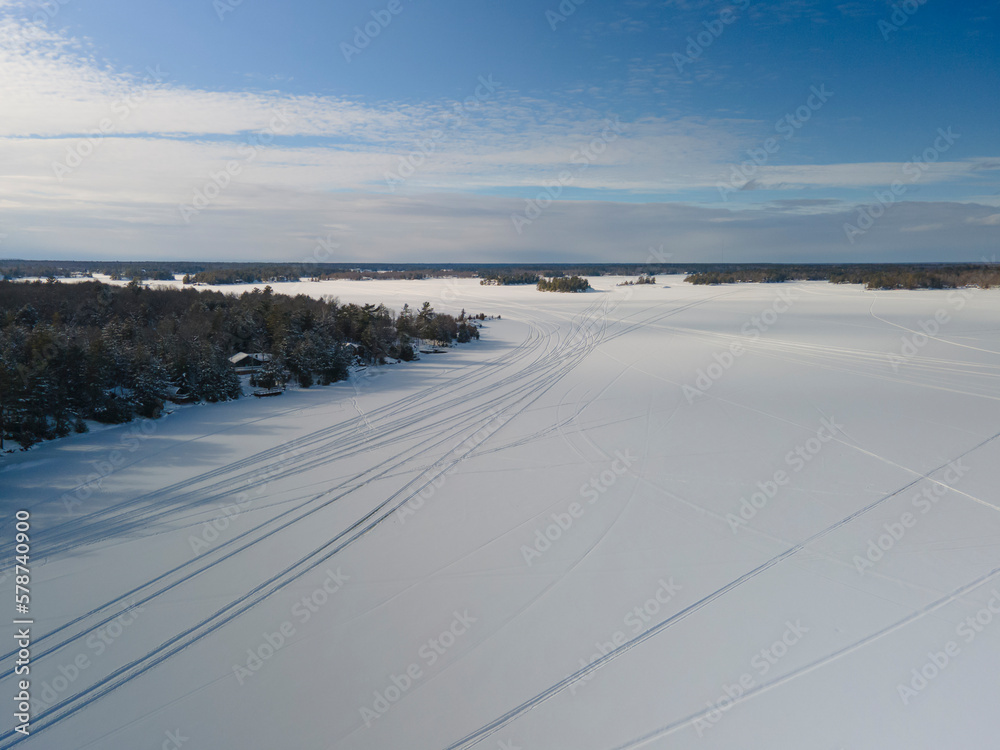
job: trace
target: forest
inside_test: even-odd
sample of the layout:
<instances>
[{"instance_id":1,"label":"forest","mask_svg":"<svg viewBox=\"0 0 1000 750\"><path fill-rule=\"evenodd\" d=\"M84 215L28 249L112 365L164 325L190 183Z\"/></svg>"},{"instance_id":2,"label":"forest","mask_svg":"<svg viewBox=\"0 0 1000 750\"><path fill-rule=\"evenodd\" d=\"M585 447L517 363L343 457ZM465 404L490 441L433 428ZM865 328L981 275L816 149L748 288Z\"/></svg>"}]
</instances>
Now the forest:
<instances>
[{"instance_id":1,"label":"forest","mask_svg":"<svg viewBox=\"0 0 1000 750\"><path fill-rule=\"evenodd\" d=\"M973 286L983 288L1000 287L1000 267L995 264L850 264L846 265L753 265L726 267L699 271L688 276L685 281L695 284L719 284L749 282L758 283L776 283L795 280L822 280L834 283L861 284L872 290L907 289L941 289Z\"/></svg>"},{"instance_id":2,"label":"forest","mask_svg":"<svg viewBox=\"0 0 1000 750\"><path fill-rule=\"evenodd\" d=\"M562 292L583 292L591 288L589 283L586 279L579 276L569 276L567 277L559 277L548 279L544 278L538 279L537 288L539 291Z\"/></svg>"},{"instance_id":3,"label":"forest","mask_svg":"<svg viewBox=\"0 0 1000 750\"><path fill-rule=\"evenodd\" d=\"M619 283L617 286L653 285L656 285L656 277L648 275L641 275L635 280L627 280Z\"/></svg>"},{"instance_id":4,"label":"forest","mask_svg":"<svg viewBox=\"0 0 1000 750\"><path fill-rule=\"evenodd\" d=\"M349 269L327 269L300 264L292 265L257 264L228 268L214 268L191 274L185 274L182 280L185 284L225 285L234 284L251 284L271 282L297 281L301 278L315 279L320 281L331 280L418 280L438 277L472 275L472 271L458 272L448 269L423 268L406 270L386 269L375 270Z\"/></svg>"},{"instance_id":5,"label":"forest","mask_svg":"<svg viewBox=\"0 0 1000 750\"><path fill-rule=\"evenodd\" d=\"M972 286L987 288L1000 286L1000 266L996 262L968 263L851 263L847 264L681 263L635 263L475 264L337 263L315 262L283 263L266 262L108 261L54 261L0 260L0 277L7 279L31 277L50 278L107 274L113 279L166 279L184 275L184 283L217 285L274 283L302 278L322 280L344 279L362 281L376 279L479 278L482 285L537 284L540 279L591 276L654 276L658 274L684 274L692 284L714 284L747 282L770 283L799 280L825 280L830 282L863 284L870 289L950 288Z\"/></svg>"},{"instance_id":6,"label":"forest","mask_svg":"<svg viewBox=\"0 0 1000 750\"><path fill-rule=\"evenodd\" d=\"M539 278L539 274L535 272L525 271L520 272L514 271L509 272L501 271L494 271L486 273L480 275L480 285L524 285L537 284Z\"/></svg>"},{"instance_id":7,"label":"forest","mask_svg":"<svg viewBox=\"0 0 1000 750\"><path fill-rule=\"evenodd\" d=\"M381 364L390 359L414 360L417 339L443 346L479 338L479 328L473 318L436 312L427 302L417 311L407 305L397 314L382 305L340 304L337 300L275 294L270 287L236 295L192 289L151 289L134 280L125 287L88 281L76 283L0 281L0 438L14 439L23 447L85 429L87 419L113 424L160 414L169 396L180 393L188 400L213 402L238 398L241 394L240 382L228 358L240 351L271 355L262 376L277 380L287 378L301 386L324 385L346 378L350 364Z\"/></svg>"}]
</instances>

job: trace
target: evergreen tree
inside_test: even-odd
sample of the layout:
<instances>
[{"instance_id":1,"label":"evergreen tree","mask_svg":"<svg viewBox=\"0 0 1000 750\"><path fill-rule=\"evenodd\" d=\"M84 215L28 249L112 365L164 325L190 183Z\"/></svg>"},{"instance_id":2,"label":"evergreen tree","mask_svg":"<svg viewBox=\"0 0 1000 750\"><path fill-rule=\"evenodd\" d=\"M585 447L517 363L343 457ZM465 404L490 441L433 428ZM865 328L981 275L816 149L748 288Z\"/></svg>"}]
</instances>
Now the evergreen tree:
<instances>
[{"instance_id":1,"label":"evergreen tree","mask_svg":"<svg viewBox=\"0 0 1000 750\"><path fill-rule=\"evenodd\" d=\"M227 357L238 351L263 352L273 356L257 379L280 386L288 371L301 386L327 385L347 377L352 356L366 363L381 363L390 357L405 360L416 358L412 339L418 335L441 345L478 338L479 330L465 311L458 318L436 311L426 302L416 314L406 305L398 317L383 305L341 305L336 301L277 295L269 288L235 296L193 289L150 289L137 282L122 288L89 281L75 284L0 282L0 440L17 439L23 446L85 428L88 418L111 423L159 415L169 388L174 386L196 400L217 401L240 397L240 381Z\"/></svg>"}]
</instances>

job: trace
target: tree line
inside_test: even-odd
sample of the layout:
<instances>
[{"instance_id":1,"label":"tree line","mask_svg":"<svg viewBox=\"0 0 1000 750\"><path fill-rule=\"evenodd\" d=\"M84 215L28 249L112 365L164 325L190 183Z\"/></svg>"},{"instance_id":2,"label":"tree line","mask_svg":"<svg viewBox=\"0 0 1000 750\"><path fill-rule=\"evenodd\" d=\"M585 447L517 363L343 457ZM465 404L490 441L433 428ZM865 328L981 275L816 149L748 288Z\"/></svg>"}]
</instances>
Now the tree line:
<instances>
[{"instance_id":1,"label":"tree line","mask_svg":"<svg viewBox=\"0 0 1000 750\"><path fill-rule=\"evenodd\" d=\"M481 276L480 285L523 285L536 284L541 276L535 272L526 271L522 272L491 272Z\"/></svg>"},{"instance_id":2,"label":"tree line","mask_svg":"<svg viewBox=\"0 0 1000 750\"><path fill-rule=\"evenodd\" d=\"M709 271L696 273L688 276L684 281L697 285L710 285L740 283L779 283L790 280L818 280L824 278L824 274L819 271L804 270L798 273L776 268L768 269L742 269L727 271Z\"/></svg>"},{"instance_id":3,"label":"tree line","mask_svg":"<svg viewBox=\"0 0 1000 750\"><path fill-rule=\"evenodd\" d=\"M427 302L416 312L406 305L398 315L383 305L340 304L337 300L275 294L269 287L237 295L191 289L150 289L135 280L125 287L91 282L70 283L0 281L0 435L27 447L39 441L86 430L85 419L113 423L158 416L171 393L179 392L195 401L223 401L240 397L241 384L228 357L240 351L270 354L267 370L276 378L289 377L301 386L324 385L346 378L350 364L381 364L389 359L414 360L417 338L446 346L480 337L477 324L463 312L459 317L437 312Z\"/></svg>"},{"instance_id":4,"label":"tree line","mask_svg":"<svg viewBox=\"0 0 1000 750\"><path fill-rule=\"evenodd\" d=\"M688 276L685 281L694 284L718 284L747 282L764 283L776 283L795 280L823 280L832 283L863 284L871 290L907 289L942 289L968 287L990 288L1000 286L1000 266L993 264L968 264L868 264L824 265L755 265L735 266L699 271Z\"/></svg>"},{"instance_id":5,"label":"tree line","mask_svg":"<svg viewBox=\"0 0 1000 750\"><path fill-rule=\"evenodd\" d=\"M559 277L548 279L542 278L538 280L537 287L538 291L565 292L583 292L590 288L589 282L584 278L575 275L567 277Z\"/></svg>"},{"instance_id":6,"label":"tree line","mask_svg":"<svg viewBox=\"0 0 1000 750\"><path fill-rule=\"evenodd\" d=\"M335 263L304 261L299 263L154 261L48 261L0 260L0 278L85 276L99 273L118 278L165 279L186 275L191 283L220 284L258 284L303 278L364 280L371 279L478 278L482 284L536 284L539 278L559 278L569 276L620 276L684 274L690 283L707 284L750 282L775 283L787 280L826 280L835 283L861 283L873 288L945 288L961 286L1000 286L1000 266L996 263L807 264L741 263L665 263L649 261L644 263L485 264L481 263L434 264L382 263Z\"/></svg>"},{"instance_id":7,"label":"tree line","mask_svg":"<svg viewBox=\"0 0 1000 750\"><path fill-rule=\"evenodd\" d=\"M656 285L656 277L649 275L641 275L635 280L627 280L620 283L616 286L652 285Z\"/></svg>"},{"instance_id":8,"label":"tree line","mask_svg":"<svg viewBox=\"0 0 1000 750\"><path fill-rule=\"evenodd\" d=\"M213 268L190 274L185 274L181 281L186 284L226 285L297 281L303 278L320 281L329 280L421 280L431 278L458 276L464 273L441 269L394 270L390 269L373 270L363 269L335 269L331 270L307 264L279 265L267 264L233 267ZM463 275L472 275L471 271Z\"/></svg>"}]
</instances>

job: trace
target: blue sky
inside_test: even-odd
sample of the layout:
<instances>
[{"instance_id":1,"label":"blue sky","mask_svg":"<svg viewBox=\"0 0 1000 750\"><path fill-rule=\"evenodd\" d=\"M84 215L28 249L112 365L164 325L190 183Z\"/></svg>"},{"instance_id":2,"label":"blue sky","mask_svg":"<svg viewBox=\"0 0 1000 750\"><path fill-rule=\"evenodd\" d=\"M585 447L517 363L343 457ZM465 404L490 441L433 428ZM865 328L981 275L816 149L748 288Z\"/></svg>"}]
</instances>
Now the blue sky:
<instances>
[{"instance_id":1,"label":"blue sky","mask_svg":"<svg viewBox=\"0 0 1000 750\"><path fill-rule=\"evenodd\" d=\"M0 70L6 102L0 121L0 257L189 258L295 260L322 239L338 247L328 260L484 261L567 260L645 261L652 247L676 260L937 260L978 260L995 256L1000 219L999 2L867 2L662 0L607 3L427 0L282 4L260 0L47 1L0 0Z\"/></svg>"}]
</instances>

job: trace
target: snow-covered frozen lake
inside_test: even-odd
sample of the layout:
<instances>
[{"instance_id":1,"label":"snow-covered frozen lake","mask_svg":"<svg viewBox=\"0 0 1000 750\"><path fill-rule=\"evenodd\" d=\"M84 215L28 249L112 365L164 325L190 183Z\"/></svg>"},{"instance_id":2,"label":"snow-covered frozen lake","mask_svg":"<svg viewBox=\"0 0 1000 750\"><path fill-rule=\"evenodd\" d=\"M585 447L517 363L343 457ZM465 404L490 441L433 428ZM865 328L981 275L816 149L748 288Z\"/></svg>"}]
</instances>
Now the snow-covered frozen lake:
<instances>
[{"instance_id":1,"label":"snow-covered frozen lake","mask_svg":"<svg viewBox=\"0 0 1000 750\"><path fill-rule=\"evenodd\" d=\"M502 315L486 322L481 340L414 363L370 369L350 381L259 400L180 408L166 417L66 438L0 460L0 493L6 510L30 509L32 528L32 736L13 733L15 642L6 640L1 693L9 700L0 745L44 749L279 748L358 750L702 748L905 750L996 747L1000 659L1000 290L877 292L823 283L697 287L663 276L655 287L621 287L605 276L586 295L544 294L531 287L483 287L475 279L272 284L276 292L337 296L340 300ZM8 565L0 594L13 613L14 578ZM1 545L13 550L12 520Z\"/></svg>"}]
</instances>

